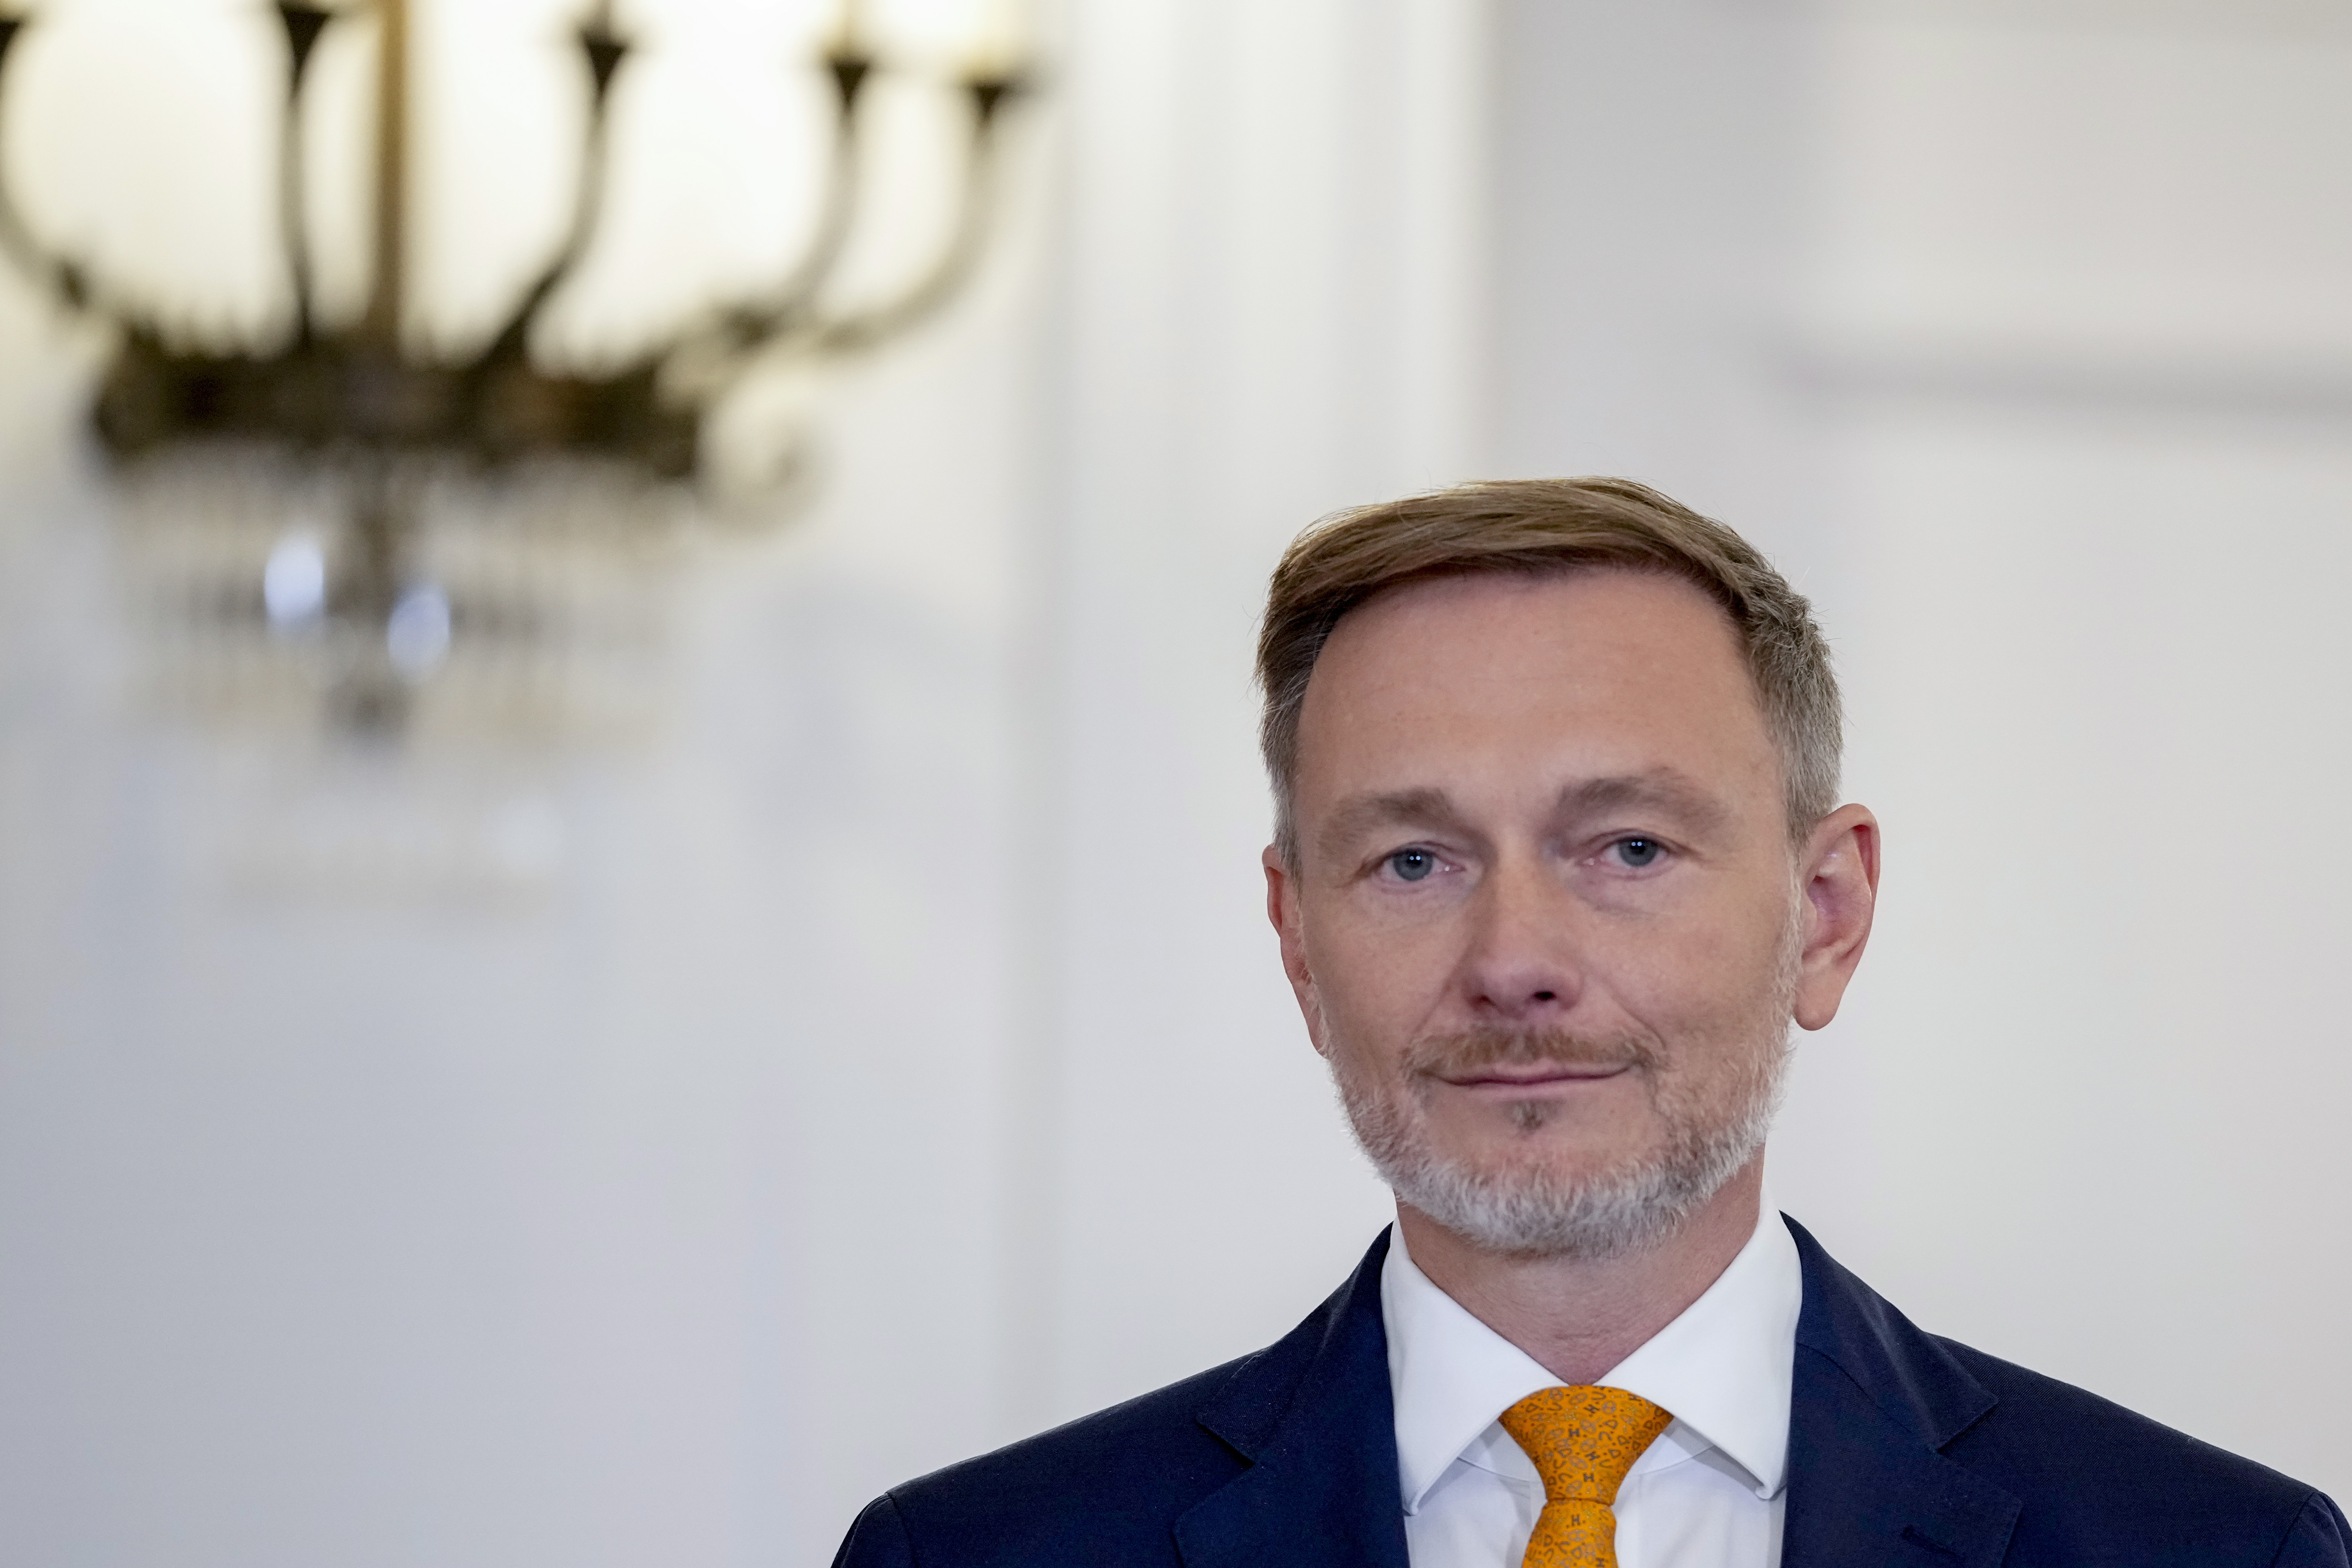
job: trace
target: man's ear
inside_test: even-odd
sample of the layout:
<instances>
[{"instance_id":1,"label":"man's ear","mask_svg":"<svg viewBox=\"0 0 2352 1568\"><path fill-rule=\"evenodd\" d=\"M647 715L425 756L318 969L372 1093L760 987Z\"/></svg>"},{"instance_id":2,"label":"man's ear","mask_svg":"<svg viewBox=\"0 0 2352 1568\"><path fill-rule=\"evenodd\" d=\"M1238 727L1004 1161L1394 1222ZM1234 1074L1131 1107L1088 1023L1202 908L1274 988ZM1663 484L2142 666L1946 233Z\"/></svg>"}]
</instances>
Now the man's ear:
<instances>
[{"instance_id":1,"label":"man's ear","mask_svg":"<svg viewBox=\"0 0 2352 1568\"><path fill-rule=\"evenodd\" d=\"M1799 976L1792 1012L1796 1024L1808 1030L1820 1029L1833 1019L1868 940L1873 922L1880 868L1880 827L1872 813L1859 805L1847 805L1821 820L1809 837L1799 867L1803 936Z\"/></svg>"},{"instance_id":2,"label":"man's ear","mask_svg":"<svg viewBox=\"0 0 2352 1568\"><path fill-rule=\"evenodd\" d=\"M1318 1054L1327 1054L1318 994L1306 959L1301 909L1297 879L1284 861L1276 847L1269 845L1261 855L1265 878L1267 915L1278 936L1282 963L1300 1009L1312 1043Z\"/></svg>"}]
</instances>

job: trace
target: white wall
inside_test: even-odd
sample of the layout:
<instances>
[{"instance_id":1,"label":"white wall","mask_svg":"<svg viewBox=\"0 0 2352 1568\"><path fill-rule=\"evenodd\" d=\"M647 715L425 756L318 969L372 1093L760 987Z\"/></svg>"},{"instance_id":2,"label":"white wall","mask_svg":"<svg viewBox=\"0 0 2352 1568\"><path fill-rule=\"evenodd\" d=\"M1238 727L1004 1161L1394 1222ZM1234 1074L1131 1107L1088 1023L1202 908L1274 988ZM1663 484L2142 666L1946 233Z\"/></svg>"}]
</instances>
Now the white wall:
<instances>
[{"instance_id":1,"label":"white wall","mask_svg":"<svg viewBox=\"0 0 2352 1568\"><path fill-rule=\"evenodd\" d=\"M2340 1306L2352 1273L2352 1148L2341 1132L2352 1068L2329 955L2346 940L2352 847L2341 808L2352 635L2335 592L2352 550L2352 33L2324 6L1941 4L1747 7L1696 0L1641 8L1545 2L1507 7L1501 175L1505 468L1635 472L1748 530L1816 599L1841 660L1852 718L1847 795L1875 805L1888 830L1883 918L1844 1017L1807 1044L1773 1159L1779 1199L1924 1325L2076 1382L2336 1491L2352 1490L2352 1447L2333 1415L2352 1390Z\"/></svg>"},{"instance_id":2,"label":"white wall","mask_svg":"<svg viewBox=\"0 0 2352 1568\"><path fill-rule=\"evenodd\" d=\"M1820 1054L1823 1110L1804 1171L1809 1201L1854 1257L1933 1326L2073 1380L2342 1494L2352 1488L2352 1440L2326 1413L2352 1393L2341 1306L2352 1279L2352 1146L2343 1135L2352 1063L2331 957L2352 931L2352 840L2340 803L2352 746L2352 631L2334 589L2352 560L2352 27L2321 8L2192 6L2160 15L1949 7L1832 18L1814 124L1822 216L1810 313L1822 344L1818 408L1831 545L1826 611L1842 629L1857 714L1853 788L1888 814L1892 883L1877 959L1844 1033Z\"/></svg>"}]
</instances>

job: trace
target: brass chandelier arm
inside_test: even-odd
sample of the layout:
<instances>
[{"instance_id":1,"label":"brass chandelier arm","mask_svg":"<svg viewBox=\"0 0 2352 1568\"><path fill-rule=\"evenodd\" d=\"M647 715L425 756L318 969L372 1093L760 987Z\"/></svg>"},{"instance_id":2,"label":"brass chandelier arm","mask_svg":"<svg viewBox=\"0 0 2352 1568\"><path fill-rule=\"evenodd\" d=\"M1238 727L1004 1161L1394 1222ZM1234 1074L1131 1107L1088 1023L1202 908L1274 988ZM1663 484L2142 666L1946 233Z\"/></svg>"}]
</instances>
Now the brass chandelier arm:
<instances>
[{"instance_id":1,"label":"brass chandelier arm","mask_svg":"<svg viewBox=\"0 0 2352 1568\"><path fill-rule=\"evenodd\" d=\"M995 213L997 192L997 132L1000 110L1019 87L1011 78L975 78L965 83L973 115L959 209L947 242L934 264L897 300L836 319L813 322L807 333L808 346L815 353L828 354L863 350L910 330L948 304L969 279L985 246Z\"/></svg>"},{"instance_id":2,"label":"brass chandelier arm","mask_svg":"<svg viewBox=\"0 0 2352 1568\"><path fill-rule=\"evenodd\" d=\"M5 158L0 158L0 247L30 283L78 314L90 309L89 289L85 272L74 262L47 251L26 223L5 177ZM33 18L18 15L0 15L0 85L5 85L5 70L18 38ZM0 139L0 153L5 153L5 142Z\"/></svg>"},{"instance_id":3,"label":"brass chandelier arm","mask_svg":"<svg viewBox=\"0 0 2352 1568\"><path fill-rule=\"evenodd\" d=\"M802 254L784 269L781 282L760 302L720 306L700 323L690 327L667 349L656 352L658 376L667 395L684 405L705 405L740 378L745 363L779 338L803 329L824 285L831 277L849 237L857 207L858 105L874 61L850 42L837 42L824 59L835 84L835 130L817 222Z\"/></svg>"},{"instance_id":4,"label":"brass chandelier arm","mask_svg":"<svg viewBox=\"0 0 2352 1568\"><path fill-rule=\"evenodd\" d=\"M804 318L838 262L852 228L857 203L858 110L863 88L873 68L873 59L845 46L836 48L825 60L835 87L835 130L823 205L808 247L765 304L740 308L729 313L729 349L736 353L754 349Z\"/></svg>"},{"instance_id":5,"label":"brass chandelier arm","mask_svg":"<svg viewBox=\"0 0 2352 1568\"><path fill-rule=\"evenodd\" d=\"M294 315L294 334L297 344L308 346L315 340L312 268L309 239L306 193L306 141L301 112L308 68L318 40L336 14L314 5L282 2L276 6L284 27L288 50L288 83L281 132L279 215Z\"/></svg>"},{"instance_id":6,"label":"brass chandelier arm","mask_svg":"<svg viewBox=\"0 0 2352 1568\"><path fill-rule=\"evenodd\" d=\"M592 98L581 174L566 234L551 260L522 295L503 325L467 369L477 376L501 363L528 359L530 335L552 296L575 271L595 235L604 208L609 173L609 103L611 84L630 47L612 30L605 12L602 10L579 31L579 41L591 76Z\"/></svg>"},{"instance_id":7,"label":"brass chandelier arm","mask_svg":"<svg viewBox=\"0 0 2352 1568\"><path fill-rule=\"evenodd\" d=\"M997 132L1001 109L1021 88L1015 78L993 76L971 79L964 84L973 115L957 212L939 257L896 300L835 318L820 315L815 301L840 252L837 240L822 272L810 273L796 309L773 315L758 335L737 338L707 361L696 362L682 355L673 369L698 402L716 401L774 353L798 353L814 357L858 352L909 331L951 301L970 278L987 242L996 205ZM845 144L840 150L845 171L854 150ZM845 239L850 202L843 201Z\"/></svg>"}]
</instances>

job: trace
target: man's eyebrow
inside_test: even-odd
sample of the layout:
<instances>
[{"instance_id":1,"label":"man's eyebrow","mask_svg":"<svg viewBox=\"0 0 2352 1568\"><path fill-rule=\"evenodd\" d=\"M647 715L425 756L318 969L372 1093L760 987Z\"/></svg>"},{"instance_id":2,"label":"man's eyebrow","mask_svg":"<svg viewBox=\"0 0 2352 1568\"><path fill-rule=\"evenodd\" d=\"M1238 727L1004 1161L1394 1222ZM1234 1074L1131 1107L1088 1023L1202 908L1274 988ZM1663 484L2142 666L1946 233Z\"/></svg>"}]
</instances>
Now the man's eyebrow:
<instances>
[{"instance_id":1,"label":"man's eyebrow","mask_svg":"<svg viewBox=\"0 0 2352 1568\"><path fill-rule=\"evenodd\" d=\"M1597 777L1569 785L1562 791L1557 806L1562 816L1584 816L1633 807L1660 810L1676 817L1688 826L1703 830L1718 826L1731 815L1726 805L1682 773L1668 767L1639 773Z\"/></svg>"},{"instance_id":2,"label":"man's eyebrow","mask_svg":"<svg viewBox=\"0 0 2352 1568\"><path fill-rule=\"evenodd\" d=\"M1446 792L1436 787L1422 787L1395 791L1360 794L1345 799L1333 810L1318 839L1326 853L1339 853L1351 842L1381 826L1401 826L1461 827L1465 820Z\"/></svg>"}]
</instances>

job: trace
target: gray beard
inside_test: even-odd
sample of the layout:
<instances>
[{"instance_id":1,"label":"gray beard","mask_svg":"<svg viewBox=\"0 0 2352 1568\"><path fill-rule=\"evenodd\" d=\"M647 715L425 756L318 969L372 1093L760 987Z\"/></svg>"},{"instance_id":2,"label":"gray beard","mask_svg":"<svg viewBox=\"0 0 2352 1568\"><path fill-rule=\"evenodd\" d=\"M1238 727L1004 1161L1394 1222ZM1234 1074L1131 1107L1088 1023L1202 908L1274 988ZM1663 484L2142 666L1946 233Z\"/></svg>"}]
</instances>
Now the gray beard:
<instances>
[{"instance_id":1,"label":"gray beard","mask_svg":"<svg viewBox=\"0 0 2352 1568\"><path fill-rule=\"evenodd\" d=\"M1713 1116L1660 1106L1669 1134L1665 1147L1648 1157L1592 1176L1567 1176L1536 1166L1482 1171L1434 1152L1412 1108L1334 1072L1340 1097L1360 1145L1400 1200L1479 1248L1502 1255L1603 1260L1653 1248L1676 1233L1760 1152L1782 1095L1790 1048L1787 1024L1781 1023L1777 1040L1758 1040L1724 1112ZM1517 1037L1473 1047L1489 1056L1574 1062L1620 1056L1645 1076L1656 1071L1656 1053L1632 1042L1603 1047L1542 1037ZM1515 1108L1522 1130L1532 1131L1546 1120L1546 1108L1532 1100Z\"/></svg>"}]
</instances>

